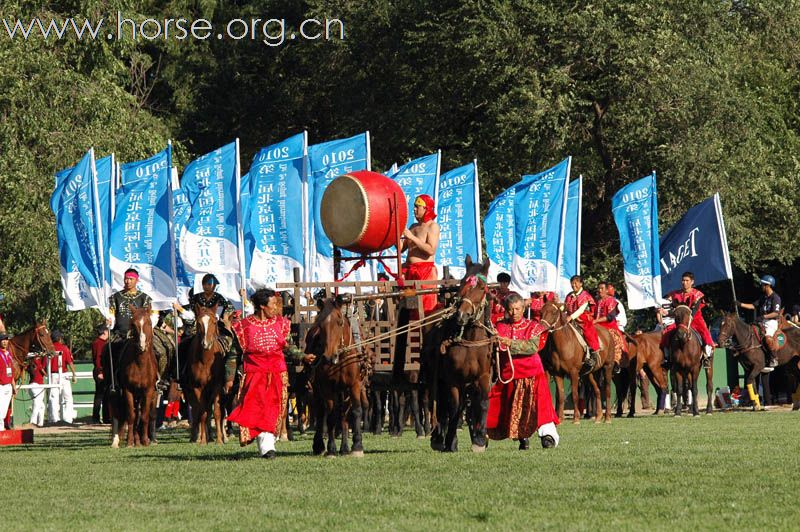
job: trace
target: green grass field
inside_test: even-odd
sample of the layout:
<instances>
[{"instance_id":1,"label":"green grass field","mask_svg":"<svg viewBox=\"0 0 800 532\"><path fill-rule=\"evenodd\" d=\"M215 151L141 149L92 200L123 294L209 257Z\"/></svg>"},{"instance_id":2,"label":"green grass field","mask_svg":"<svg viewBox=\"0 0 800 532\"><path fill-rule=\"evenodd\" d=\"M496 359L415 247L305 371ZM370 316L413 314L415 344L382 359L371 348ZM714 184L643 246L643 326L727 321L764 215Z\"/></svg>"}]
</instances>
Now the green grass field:
<instances>
[{"instance_id":1,"label":"green grass field","mask_svg":"<svg viewBox=\"0 0 800 532\"><path fill-rule=\"evenodd\" d=\"M798 436L800 432L800 413L784 411L716 413L712 416L617 419L610 425L561 425L561 446L545 452L534 440L531 451L519 452L515 441L492 442L484 455L470 453L466 431L459 432L461 452L441 455L407 431L403 438L365 436L366 457L328 459L310 456L311 436L279 445L279 458L271 462L258 458L255 447L240 448L233 440L224 446L199 447L188 443L185 429L159 433L160 445L148 448L111 450L106 432L77 431L37 436L33 446L0 448L0 461L5 497L17 509L6 513L3 530L126 529L140 530L327 529L477 530L488 529L628 529L752 530L800 528Z\"/></svg>"}]
</instances>

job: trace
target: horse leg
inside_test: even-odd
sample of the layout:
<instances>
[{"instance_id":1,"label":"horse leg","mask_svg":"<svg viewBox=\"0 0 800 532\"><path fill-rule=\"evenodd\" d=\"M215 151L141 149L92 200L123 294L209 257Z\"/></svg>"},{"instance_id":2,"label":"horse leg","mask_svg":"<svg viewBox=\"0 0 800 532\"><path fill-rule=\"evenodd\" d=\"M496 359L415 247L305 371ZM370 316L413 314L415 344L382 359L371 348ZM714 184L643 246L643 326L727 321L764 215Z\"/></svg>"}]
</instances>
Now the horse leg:
<instances>
[{"instance_id":1,"label":"horse leg","mask_svg":"<svg viewBox=\"0 0 800 532\"><path fill-rule=\"evenodd\" d=\"M611 423L612 418L611 413L611 385L613 378L613 365L607 365L604 370L605 374L604 375L605 379L604 386L606 406L605 407L605 412L604 423Z\"/></svg>"},{"instance_id":2,"label":"horse leg","mask_svg":"<svg viewBox=\"0 0 800 532\"><path fill-rule=\"evenodd\" d=\"M556 402L557 414L559 418L563 420L564 399L564 381L563 376L557 375L553 376L556 386Z\"/></svg>"},{"instance_id":3,"label":"horse leg","mask_svg":"<svg viewBox=\"0 0 800 532\"><path fill-rule=\"evenodd\" d=\"M638 363L638 358L631 361L628 370L628 389L629 411L627 417L630 418L635 418L635 413L636 392L637 386L637 377L639 372Z\"/></svg>"},{"instance_id":4,"label":"horse leg","mask_svg":"<svg viewBox=\"0 0 800 532\"><path fill-rule=\"evenodd\" d=\"M595 423L600 423L601 421L602 410L601 397L601 392L593 373L590 372L587 377L588 377L588 381L591 386L591 389L594 395L595 411Z\"/></svg>"},{"instance_id":5,"label":"horse leg","mask_svg":"<svg viewBox=\"0 0 800 532\"><path fill-rule=\"evenodd\" d=\"M337 418L337 413L335 409L336 405L335 399L325 399L325 410L327 430L327 449L326 456L335 457L337 454L335 442L335 437Z\"/></svg>"},{"instance_id":6,"label":"horse leg","mask_svg":"<svg viewBox=\"0 0 800 532\"><path fill-rule=\"evenodd\" d=\"M581 378L578 369L575 369L570 375L571 393L573 404L573 424L579 424L582 416L582 412L580 406L580 386Z\"/></svg>"},{"instance_id":7,"label":"horse leg","mask_svg":"<svg viewBox=\"0 0 800 532\"><path fill-rule=\"evenodd\" d=\"M473 394L481 397L475 397L473 405L473 423L475 427L474 434L472 441L472 452L482 452L486 450L487 446L487 418L489 403L489 393L491 385L489 374L483 374L479 380L478 393Z\"/></svg>"},{"instance_id":8,"label":"horse leg","mask_svg":"<svg viewBox=\"0 0 800 532\"><path fill-rule=\"evenodd\" d=\"M360 383L356 383L351 389L351 394L355 394L351 400L352 408L353 424L352 439L353 443L352 448L352 456L357 457L363 457L362 419L364 410L361 396L359 392L361 388Z\"/></svg>"},{"instance_id":9,"label":"horse leg","mask_svg":"<svg viewBox=\"0 0 800 532\"><path fill-rule=\"evenodd\" d=\"M412 417L414 422L415 430L417 438L424 438L425 433L419 405L419 392L415 383L410 394L410 406Z\"/></svg>"},{"instance_id":10,"label":"horse leg","mask_svg":"<svg viewBox=\"0 0 800 532\"><path fill-rule=\"evenodd\" d=\"M450 390L447 413L447 431L445 439L445 452L457 452L457 430L460 416L462 412L460 392L458 385L451 385Z\"/></svg>"},{"instance_id":11,"label":"horse leg","mask_svg":"<svg viewBox=\"0 0 800 532\"><path fill-rule=\"evenodd\" d=\"M341 434L341 442L339 452L340 455L346 455L350 454L349 440L350 436L350 428L349 411L344 400L342 400L339 406L339 419ZM351 402L356 399L351 398Z\"/></svg>"},{"instance_id":12,"label":"horse leg","mask_svg":"<svg viewBox=\"0 0 800 532\"><path fill-rule=\"evenodd\" d=\"M692 416L699 416L698 403L699 400L698 395L698 383L700 371L702 371L698 368L692 372L691 377L692 403Z\"/></svg>"},{"instance_id":13,"label":"horse leg","mask_svg":"<svg viewBox=\"0 0 800 532\"><path fill-rule=\"evenodd\" d=\"M624 405L625 399L630 400L630 395L629 391L630 385L629 381L630 379L630 364L627 371L622 371L613 379L616 390L617 400L617 405L616 412L614 417L620 418L623 417Z\"/></svg>"},{"instance_id":14,"label":"horse leg","mask_svg":"<svg viewBox=\"0 0 800 532\"><path fill-rule=\"evenodd\" d=\"M220 402L220 391L222 391L218 389L214 391L212 400L213 410L214 417L216 425L216 438L215 443L220 444L224 444L223 433L222 412L222 408Z\"/></svg>"},{"instance_id":15,"label":"horse leg","mask_svg":"<svg viewBox=\"0 0 800 532\"><path fill-rule=\"evenodd\" d=\"M312 451L314 455L320 455L324 452L325 448L323 436L325 428L325 412L323 400L317 396L318 392L315 391L315 395L312 400L312 409L314 417L314 428L315 432L312 445Z\"/></svg>"},{"instance_id":16,"label":"horse leg","mask_svg":"<svg viewBox=\"0 0 800 532\"><path fill-rule=\"evenodd\" d=\"M674 414L677 418L681 416L681 403L683 396L683 377L681 373L673 370L672 378L673 376L675 387L675 392L676 397L675 399Z\"/></svg>"},{"instance_id":17,"label":"horse leg","mask_svg":"<svg viewBox=\"0 0 800 532\"><path fill-rule=\"evenodd\" d=\"M154 408L155 392L154 387L148 387L144 393L144 396L142 400L142 410L141 414L142 422L142 446L150 446L152 435L150 431L151 428L150 423L150 419Z\"/></svg>"},{"instance_id":18,"label":"horse leg","mask_svg":"<svg viewBox=\"0 0 800 532\"><path fill-rule=\"evenodd\" d=\"M124 397L127 408L127 421L128 425L126 446L130 447L134 446L134 433L136 429L135 420L136 422L136 411L133 393L127 389L124 392Z\"/></svg>"},{"instance_id":19,"label":"horse leg","mask_svg":"<svg viewBox=\"0 0 800 532\"><path fill-rule=\"evenodd\" d=\"M432 419L431 446L432 450L445 451L444 439L448 423L447 410L448 401L446 392L444 387L439 383L432 387Z\"/></svg>"},{"instance_id":20,"label":"horse leg","mask_svg":"<svg viewBox=\"0 0 800 532\"><path fill-rule=\"evenodd\" d=\"M706 383L707 399L706 414L711 415L713 411L713 363L710 367L705 369L706 378L707 382Z\"/></svg>"}]
</instances>

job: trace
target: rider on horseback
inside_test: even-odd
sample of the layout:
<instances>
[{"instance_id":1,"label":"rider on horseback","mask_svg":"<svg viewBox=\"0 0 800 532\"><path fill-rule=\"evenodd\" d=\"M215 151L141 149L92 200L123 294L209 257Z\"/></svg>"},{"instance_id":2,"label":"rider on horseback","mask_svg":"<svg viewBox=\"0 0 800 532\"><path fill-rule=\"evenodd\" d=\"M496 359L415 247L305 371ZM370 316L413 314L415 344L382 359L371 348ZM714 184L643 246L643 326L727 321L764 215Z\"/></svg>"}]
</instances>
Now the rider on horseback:
<instances>
[{"instance_id":1,"label":"rider on horseback","mask_svg":"<svg viewBox=\"0 0 800 532\"><path fill-rule=\"evenodd\" d=\"M616 334L620 344L624 346L624 337L620 329L617 319L620 313L619 308L621 304L614 296L609 293L610 283L603 281L598 284L598 301L595 318L595 323L612 331ZM620 356L615 348L614 374L620 373Z\"/></svg>"},{"instance_id":2,"label":"rider on horseback","mask_svg":"<svg viewBox=\"0 0 800 532\"><path fill-rule=\"evenodd\" d=\"M121 353L122 347L128 337L131 328L132 308L151 308L152 302L150 295L140 291L136 288L139 278L138 270L130 268L124 272L124 289L114 293L110 298L109 309L114 318L112 322L109 318L108 325L112 327L109 343L110 353L114 357L113 364L115 370L119 368L117 356ZM111 374L110 368L104 368L106 376Z\"/></svg>"},{"instance_id":3,"label":"rider on horseback","mask_svg":"<svg viewBox=\"0 0 800 532\"><path fill-rule=\"evenodd\" d=\"M207 308L217 307L222 309L221 319L218 323L219 340L226 355L226 374L231 377L235 371L235 353L232 352L233 334L228 328L227 321L235 311L233 304L225 297L216 291L219 282L215 275L207 272L202 279L203 291L198 293L190 292L188 307L193 310L196 306ZM180 313L183 320L194 320L193 311L188 311L176 301L172 307Z\"/></svg>"},{"instance_id":4,"label":"rider on horseback","mask_svg":"<svg viewBox=\"0 0 800 532\"><path fill-rule=\"evenodd\" d=\"M570 283L573 290L565 299L565 306L568 314L567 321L576 320L578 321L589 349L584 362L589 368L593 368L601 360L598 352L600 348L599 340L594 325L594 309L596 304L594 299L587 291L583 290L583 286L582 277L575 275L570 278Z\"/></svg>"},{"instance_id":5,"label":"rider on horseback","mask_svg":"<svg viewBox=\"0 0 800 532\"><path fill-rule=\"evenodd\" d=\"M778 364L774 352L779 346L774 345L773 336L778 330L778 320L780 317L782 308L781 303L781 298L774 290L776 282L772 275L765 275L760 280L760 285L762 289L762 295L755 303L747 303L737 302L739 307L756 311L756 318L761 326L764 336L764 343L767 348L768 358L768 366L771 370Z\"/></svg>"},{"instance_id":6,"label":"rider on horseback","mask_svg":"<svg viewBox=\"0 0 800 532\"><path fill-rule=\"evenodd\" d=\"M694 287L694 273L686 271L682 276L681 280L682 288L666 295L667 299L671 301L673 308L682 305L689 307L693 317L690 325L692 329L701 335L704 344L703 359L703 367L710 367L711 359L715 345L701 312L705 305L703 293ZM669 341L672 332L677 325L673 325L664 328L660 346L664 353L663 366L669 366L670 362Z\"/></svg>"}]
</instances>

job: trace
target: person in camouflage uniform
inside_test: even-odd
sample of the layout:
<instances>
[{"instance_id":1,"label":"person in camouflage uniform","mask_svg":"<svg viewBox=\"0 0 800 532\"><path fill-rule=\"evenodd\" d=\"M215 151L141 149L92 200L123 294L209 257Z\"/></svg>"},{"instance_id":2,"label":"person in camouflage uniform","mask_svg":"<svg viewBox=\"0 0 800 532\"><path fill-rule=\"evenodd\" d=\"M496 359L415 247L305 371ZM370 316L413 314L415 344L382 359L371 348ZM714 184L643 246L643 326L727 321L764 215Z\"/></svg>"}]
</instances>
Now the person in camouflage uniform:
<instances>
[{"instance_id":1,"label":"person in camouflage uniform","mask_svg":"<svg viewBox=\"0 0 800 532\"><path fill-rule=\"evenodd\" d=\"M130 268L124 272L124 288L111 296L109 302L109 309L114 319L107 320L108 325L112 327L108 344L111 367L103 367L105 375L111 375L112 384L119 381L116 374L119 370L120 355L124 344L128 338L131 328L132 308L151 308L152 300L149 295L137 289L139 275L137 270ZM103 363L110 361L106 356Z\"/></svg>"}]
</instances>

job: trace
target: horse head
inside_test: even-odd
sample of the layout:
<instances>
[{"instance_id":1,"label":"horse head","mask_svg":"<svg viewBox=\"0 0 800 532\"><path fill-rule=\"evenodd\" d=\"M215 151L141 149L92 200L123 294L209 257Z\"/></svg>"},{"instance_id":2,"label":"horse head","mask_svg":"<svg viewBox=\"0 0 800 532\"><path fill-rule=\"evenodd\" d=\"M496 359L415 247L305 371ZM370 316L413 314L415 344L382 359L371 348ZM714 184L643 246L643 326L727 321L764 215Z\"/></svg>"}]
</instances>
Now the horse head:
<instances>
[{"instance_id":1,"label":"horse head","mask_svg":"<svg viewBox=\"0 0 800 532\"><path fill-rule=\"evenodd\" d=\"M490 263L488 258L482 263L473 263L469 254L465 261L466 271L465 275L460 282L457 295L458 300L457 321L458 325L462 327L475 321L482 319L485 311L488 291L488 283L486 277L488 273Z\"/></svg>"},{"instance_id":2,"label":"horse head","mask_svg":"<svg viewBox=\"0 0 800 532\"><path fill-rule=\"evenodd\" d=\"M132 317L131 324L133 336L136 340L139 351L144 354L151 345L153 333L152 324L150 317L151 311L150 307L138 308L132 307Z\"/></svg>"},{"instance_id":3,"label":"horse head","mask_svg":"<svg viewBox=\"0 0 800 532\"><path fill-rule=\"evenodd\" d=\"M328 361L334 364L338 362L338 356L341 350L349 336L349 325L345 319L342 309L345 303L343 298L338 296L324 300L322 309L317 316L314 325L307 335L306 344L306 351L323 357Z\"/></svg>"},{"instance_id":4,"label":"horse head","mask_svg":"<svg viewBox=\"0 0 800 532\"><path fill-rule=\"evenodd\" d=\"M566 323L566 318L563 303L557 303L553 301L546 301L542 308L540 322L544 324L549 332L555 331L563 327Z\"/></svg>"},{"instance_id":5,"label":"horse head","mask_svg":"<svg viewBox=\"0 0 800 532\"><path fill-rule=\"evenodd\" d=\"M681 344L685 344L690 340L691 336L690 324L692 317L691 309L685 305L679 305L673 310L673 314L676 325L676 330L673 336L681 342Z\"/></svg>"},{"instance_id":6,"label":"horse head","mask_svg":"<svg viewBox=\"0 0 800 532\"><path fill-rule=\"evenodd\" d=\"M218 335L218 324L217 313L218 304L210 308L203 307L198 305L195 310L197 334L202 340L202 345L204 350L208 350L212 349L214 342Z\"/></svg>"},{"instance_id":7,"label":"horse head","mask_svg":"<svg viewBox=\"0 0 800 532\"><path fill-rule=\"evenodd\" d=\"M720 329L717 343L721 346L728 344L736 337L736 326L739 319L737 315L733 312L727 313L727 312L723 314L723 319L720 325Z\"/></svg>"}]
</instances>

